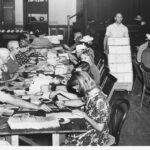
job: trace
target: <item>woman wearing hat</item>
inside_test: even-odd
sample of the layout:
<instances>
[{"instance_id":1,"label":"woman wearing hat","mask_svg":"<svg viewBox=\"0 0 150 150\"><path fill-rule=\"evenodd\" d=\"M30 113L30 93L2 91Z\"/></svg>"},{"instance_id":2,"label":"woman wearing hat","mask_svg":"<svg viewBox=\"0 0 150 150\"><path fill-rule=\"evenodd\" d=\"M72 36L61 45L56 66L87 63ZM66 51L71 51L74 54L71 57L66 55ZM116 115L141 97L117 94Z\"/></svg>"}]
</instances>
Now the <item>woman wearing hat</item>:
<instances>
[{"instance_id":1,"label":"woman wearing hat","mask_svg":"<svg viewBox=\"0 0 150 150\"><path fill-rule=\"evenodd\" d=\"M77 45L81 44L80 43L81 38L82 40L83 34L80 32L75 32L74 35L74 43L70 48L69 46L65 44L63 45L64 49L71 51L75 50Z\"/></svg>"}]
</instances>

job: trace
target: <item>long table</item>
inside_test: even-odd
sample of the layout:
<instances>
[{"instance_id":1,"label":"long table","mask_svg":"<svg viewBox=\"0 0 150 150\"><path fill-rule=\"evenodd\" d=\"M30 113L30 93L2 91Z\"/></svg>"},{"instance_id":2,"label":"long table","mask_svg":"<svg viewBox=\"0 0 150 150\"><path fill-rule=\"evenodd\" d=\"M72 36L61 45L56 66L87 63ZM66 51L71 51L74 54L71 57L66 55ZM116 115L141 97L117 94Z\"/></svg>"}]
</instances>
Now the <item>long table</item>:
<instances>
[{"instance_id":1,"label":"long table","mask_svg":"<svg viewBox=\"0 0 150 150\"><path fill-rule=\"evenodd\" d=\"M2 129L0 129L0 135L3 136L9 136L10 139L9 140L13 146L19 146L19 136L25 135L36 134L52 134L52 146L59 146L64 138L65 138L65 134L79 133L83 133L86 132L86 121L83 119L71 119L71 121L69 123L65 124L60 124L60 127L52 129L42 129L38 130L32 129L16 130L11 130L8 124L7 123L7 119L5 118L0 117L1 121L3 118L4 122L3 120L4 124L6 121L6 127Z\"/></svg>"},{"instance_id":2,"label":"long table","mask_svg":"<svg viewBox=\"0 0 150 150\"><path fill-rule=\"evenodd\" d=\"M78 133L84 133L86 130L86 121L84 119L78 118L72 118L70 122L65 124L60 124L60 127L58 128L52 128L36 130L34 129L14 130L10 129L10 128L7 122L8 118L6 118L0 117L0 124L2 120L6 126L6 127L2 129L0 129L0 136L4 136L9 137L8 140L13 146L18 146L19 144L19 140L23 135L42 134L51 134L52 136L52 146L56 146L60 145L65 138L65 134ZM52 86L53 90L55 90L56 86L54 85ZM35 144L34 142L30 142L33 143L34 146ZM1 123L0 126L1 128ZM52 76L54 76L53 74ZM54 86L55 88L53 88Z\"/></svg>"}]
</instances>

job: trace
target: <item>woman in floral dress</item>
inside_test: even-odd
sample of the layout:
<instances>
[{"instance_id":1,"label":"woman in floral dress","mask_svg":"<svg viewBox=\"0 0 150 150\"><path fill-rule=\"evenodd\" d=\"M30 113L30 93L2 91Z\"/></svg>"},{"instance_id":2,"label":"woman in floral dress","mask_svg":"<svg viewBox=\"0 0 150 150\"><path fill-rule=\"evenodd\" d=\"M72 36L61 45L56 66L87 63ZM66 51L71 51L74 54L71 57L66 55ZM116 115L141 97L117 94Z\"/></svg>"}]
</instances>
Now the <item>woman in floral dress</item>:
<instances>
[{"instance_id":1,"label":"woman in floral dress","mask_svg":"<svg viewBox=\"0 0 150 150\"><path fill-rule=\"evenodd\" d=\"M87 132L82 134L69 134L65 142L66 145L71 145L71 146L75 145L80 146L88 146L90 145L95 146L100 145L100 146L113 144L115 142L114 137L112 137L109 133L108 125L110 113L110 109L106 97L96 85L95 81L85 72L81 71L82 72L74 72L74 73L68 83L69 87L74 89L82 96L81 100L83 101L77 100L73 100L63 101L63 105L66 106L81 106L85 104L85 112L81 110L73 110L72 113L83 117L87 122ZM73 99L73 94L68 93L63 91L56 92L59 93L71 99ZM53 95L53 96L57 94L56 93L51 95Z\"/></svg>"}]
</instances>

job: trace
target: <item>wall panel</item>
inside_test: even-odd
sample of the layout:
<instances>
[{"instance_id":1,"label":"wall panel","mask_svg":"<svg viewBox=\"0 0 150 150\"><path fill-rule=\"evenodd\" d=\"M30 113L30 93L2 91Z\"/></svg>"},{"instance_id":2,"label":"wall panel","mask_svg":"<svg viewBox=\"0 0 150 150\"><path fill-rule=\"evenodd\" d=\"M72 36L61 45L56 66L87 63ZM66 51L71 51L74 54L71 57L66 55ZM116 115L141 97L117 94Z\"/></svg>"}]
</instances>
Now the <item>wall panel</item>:
<instances>
[{"instance_id":1,"label":"wall panel","mask_svg":"<svg viewBox=\"0 0 150 150\"><path fill-rule=\"evenodd\" d=\"M109 20L111 20L116 12L120 12L122 13L124 17L124 21L127 23L128 23L132 22L134 17L139 14L141 14L146 20L150 20L149 18L150 0L84 0L88 3L87 7L88 11L87 16L88 14L88 20L94 20L98 23L104 23L108 21ZM77 7L79 7L78 4ZM81 9L81 6L80 7ZM77 9L78 11L78 8Z\"/></svg>"}]
</instances>

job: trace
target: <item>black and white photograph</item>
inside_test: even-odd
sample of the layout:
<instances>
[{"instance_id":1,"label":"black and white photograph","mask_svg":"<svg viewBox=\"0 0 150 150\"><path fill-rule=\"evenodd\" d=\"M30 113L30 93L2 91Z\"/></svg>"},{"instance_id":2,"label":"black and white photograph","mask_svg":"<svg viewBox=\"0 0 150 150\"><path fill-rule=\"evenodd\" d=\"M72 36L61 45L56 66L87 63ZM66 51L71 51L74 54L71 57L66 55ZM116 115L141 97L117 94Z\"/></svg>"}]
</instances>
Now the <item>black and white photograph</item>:
<instances>
[{"instance_id":1,"label":"black and white photograph","mask_svg":"<svg viewBox=\"0 0 150 150\"><path fill-rule=\"evenodd\" d=\"M36 148L44 150L44 148L75 149L124 148L134 146L150 146L150 0L0 0L0 149L9 148L20 149Z\"/></svg>"}]
</instances>

